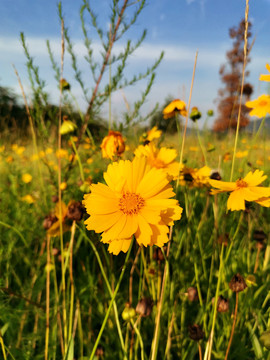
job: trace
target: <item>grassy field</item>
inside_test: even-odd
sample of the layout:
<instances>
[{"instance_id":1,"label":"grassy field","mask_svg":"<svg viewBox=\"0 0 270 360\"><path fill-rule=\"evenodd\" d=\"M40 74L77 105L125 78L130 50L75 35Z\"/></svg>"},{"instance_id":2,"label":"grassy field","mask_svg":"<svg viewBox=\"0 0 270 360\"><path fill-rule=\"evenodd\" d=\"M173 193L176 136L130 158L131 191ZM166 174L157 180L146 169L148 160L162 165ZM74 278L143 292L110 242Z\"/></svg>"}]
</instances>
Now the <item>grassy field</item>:
<instances>
[{"instance_id":1,"label":"grassy field","mask_svg":"<svg viewBox=\"0 0 270 360\"><path fill-rule=\"evenodd\" d=\"M121 252L116 256L108 252L108 245L100 242L100 234L86 228L84 222L89 216L78 204L90 190L90 184L104 183L103 174L111 160L102 158L100 143L93 144L87 136L80 146L71 169L67 171L74 155L72 150L77 138L67 135L63 135L61 151L53 140L47 147L39 146L37 152L29 140L1 144L0 152L1 185L1 248L0 266L1 272L0 296L1 316L1 359L143 359L224 359L227 351L230 359L270 359L269 352L263 345L269 345L267 330L270 326L269 311L269 227L270 221L269 209L255 202L246 202L245 210L235 211L227 210L228 193L211 195L209 177L218 172L224 181L230 181L235 134L220 139L210 132L200 133L200 142L195 132L186 138L180 178L176 177L171 182L183 212L181 218L174 221L169 241L163 246L139 246L135 240L127 253ZM262 170L269 176L270 140L241 133L235 153L233 180L245 177L249 171ZM176 150L177 158L172 160L178 165L183 137L163 135L151 141L159 149L165 147ZM122 159L133 159L133 152L140 143L140 134L125 139L126 151L121 155ZM207 165L212 170L206 177L196 178L198 170ZM61 171L61 207L59 200L59 167ZM269 178L261 186L269 187ZM246 285L238 292L242 280ZM237 285L237 291L233 291L233 283Z\"/></svg>"}]
</instances>

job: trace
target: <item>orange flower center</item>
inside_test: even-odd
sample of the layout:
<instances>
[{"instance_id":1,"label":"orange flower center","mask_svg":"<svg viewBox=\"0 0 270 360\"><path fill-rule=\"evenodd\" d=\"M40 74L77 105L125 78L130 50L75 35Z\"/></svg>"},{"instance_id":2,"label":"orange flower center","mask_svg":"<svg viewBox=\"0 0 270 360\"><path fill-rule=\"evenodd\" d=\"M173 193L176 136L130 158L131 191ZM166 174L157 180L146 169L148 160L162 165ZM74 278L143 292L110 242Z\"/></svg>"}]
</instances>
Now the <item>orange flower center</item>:
<instances>
[{"instance_id":1,"label":"orange flower center","mask_svg":"<svg viewBox=\"0 0 270 360\"><path fill-rule=\"evenodd\" d=\"M151 166L159 169L162 168L166 167L165 163L161 160L157 158L153 158L151 159L150 157L149 162Z\"/></svg>"},{"instance_id":2,"label":"orange flower center","mask_svg":"<svg viewBox=\"0 0 270 360\"><path fill-rule=\"evenodd\" d=\"M248 187L248 183L241 179L240 179L236 181L236 186L239 188Z\"/></svg>"},{"instance_id":3,"label":"orange flower center","mask_svg":"<svg viewBox=\"0 0 270 360\"><path fill-rule=\"evenodd\" d=\"M267 105L269 103L267 101L263 100L262 99L259 103L259 106L263 107Z\"/></svg>"},{"instance_id":4,"label":"orange flower center","mask_svg":"<svg viewBox=\"0 0 270 360\"><path fill-rule=\"evenodd\" d=\"M126 192L125 194L124 192L119 202L119 207L122 212L126 215L130 215L137 214L144 205L145 204L145 200L139 195L134 193Z\"/></svg>"}]
</instances>

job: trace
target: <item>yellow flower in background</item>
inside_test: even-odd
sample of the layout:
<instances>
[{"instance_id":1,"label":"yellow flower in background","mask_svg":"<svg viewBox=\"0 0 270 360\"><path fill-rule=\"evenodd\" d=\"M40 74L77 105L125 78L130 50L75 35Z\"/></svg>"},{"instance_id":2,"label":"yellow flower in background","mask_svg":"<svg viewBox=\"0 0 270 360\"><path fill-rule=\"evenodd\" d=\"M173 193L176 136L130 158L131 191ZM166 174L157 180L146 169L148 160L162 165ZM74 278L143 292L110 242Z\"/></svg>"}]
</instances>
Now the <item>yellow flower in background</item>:
<instances>
[{"instance_id":1,"label":"yellow flower in background","mask_svg":"<svg viewBox=\"0 0 270 360\"><path fill-rule=\"evenodd\" d=\"M231 154L228 152L225 154L224 153L223 160L225 162L227 162L232 160Z\"/></svg>"},{"instance_id":2,"label":"yellow flower in background","mask_svg":"<svg viewBox=\"0 0 270 360\"><path fill-rule=\"evenodd\" d=\"M61 125L60 130L60 134L63 135L73 132L77 129L77 125L72 122L73 121L68 120L64 120Z\"/></svg>"},{"instance_id":3,"label":"yellow flower in background","mask_svg":"<svg viewBox=\"0 0 270 360\"><path fill-rule=\"evenodd\" d=\"M62 191L66 189L67 187L67 183L65 182L63 182L60 184L60 188Z\"/></svg>"},{"instance_id":4,"label":"yellow flower in background","mask_svg":"<svg viewBox=\"0 0 270 360\"><path fill-rule=\"evenodd\" d=\"M169 105L165 107L163 111L163 115L164 119L168 119L174 117L176 113L178 113L183 116L186 116L187 114L186 106L185 102L179 99L174 99Z\"/></svg>"},{"instance_id":5,"label":"yellow flower in background","mask_svg":"<svg viewBox=\"0 0 270 360\"><path fill-rule=\"evenodd\" d=\"M156 245L161 247L168 242L169 226L181 217L182 209L179 205L177 200L171 198L175 195L172 188L167 179L166 173L160 170L149 166L145 157L135 157L132 162L128 160L113 163L108 166L107 172L103 174L107 185L100 183L91 185L91 193L84 196L84 202L87 212L90 216L85 222L86 226L88 230L93 230L98 233L102 233L102 237L101 242L109 244L108 251L116 255L121 251L127 252L130 246L133 235L134 235L139 245L149 246Z\"/></svg>"},{"instance_id":6,"label":"yellow flower in background","mask_svg":"<svg viewBox=\"0 0 270 360\"><path fill-rule=\"evenodd\" d=\"M270 74L267 74L265 75L266 74L261 74L259 80L261 81L265 81L269 82L270 80ZM270 73L270 65L268 64L266 64L266 68L268 71Z\"/></svg>"},{"instance_id":7,"label":"yellow flower in background","mask_svg":"<svg viewBox=\"0 0 270 360\"><path fill-rule=\"evenodd\" d=\"M14 151L19 155L22 155L24 153L25 149L25 147L21 146L19 147Z\"/></svg>"},{"instance_id":8,"label":"yellow flower in background","mask_svg":"<svg viewBox=\"0 0 270 360\"><path fill-rule=\"evenodd\" d=\"M5 151L5 145L1 145L3 146L0 146L0 153Z\"/></svg>"},{"instance_id":9,"label":"yellow flower in background","mask_svg":"<svg viewBox=\"0 0 270 360\"><path fill-rule=\"evenodd\" d=\"M262 183L267 177L266 175L263 175L263 171L255 170L255 172L249 172L243 179L239 179L235 182L227 182L216 180L209 180L210 185L217 189L212 189L210 193L215 194L225 192L231 192L227 204L227 209L232 211L237 210L245 210L245 201L254 201L261 205L260 203L264 203L263 207L264 206L270 205L270 200L268 203L266 199L270 197L270 188L266 187L259 187L258 185Z\"/></svg>"},{"instance_id":10,"label":"yellow flower in background","mask_svg":"<svg viewBox=\"0 0 270 360\"><path fill-rule=\"evenodd\" d=\"M52 148L48 148L45 150L45 154L48 155L52 153L53 153L53 149Z\"/></svg>"},{"instance_id":11,"label":"yellow flower in background","mask_svg":"<svg viewBox=\"0 0 270 360\"><path fill-rule=\"evenodd\" d=\"M235 156L237 157L235 158L243 158L247 156L248 155L248 151L247 150L245 151L240 151L236 152Z\"/></svg>"},{"instance_id":12,"label":"yellow flower in background","mask_svg":"<svg viewBox=\"0 0 270 360\"><path fill-rule=\"evenodd\" d=\"M63 158L68 159L68 151L64 149L60 148L62 149L57 149L56 152L56 157L59 158Z\"/></svg>"},{"instance_id":13,"label":"yellow flower in background","mask_svg":"<svg viewBox=\"0 0 270 360\"><path fill-rule=\"evenodd\" d=\"M158 130L157 126L154 126L153 128L148 131L147 130L147 135L146 140L151 141L155 139L161 138L160 137L162 133L162 131L160 130Z\"/></svg>"},{"instance_id":14,"label":"yellow flower in background","mask_svg":"<svg viewBox=\"0 0 270 360\"><path fill-rule=\"evenodd\" d=\"M170 149L165 147L161 147L161 149L156 148L156 146L152 143L144 146L142 145L138 146L134 153L136 157L145 156L149 165L158 169L164 169L165 173L174 178L178 177L179 169L179 163L175 161L178 152L174 149Z\"/></svg>"},{"instance_id":15,"label":"yellow flower in background","mask_svg":"<svg viewBox=\"0 0 270 360\"><path fill-rule=\"evenodd\" d=\"M29 184L32 180L32 176L30 174L26 173L22 175L22 181L27 184L28 182Z\"/></svg>"},{"instance_id":16,"label":"yellow flower in background","mask_svg":"<svg viewBox=\"0 0 270 360\"><path fill-rule=\"evenodd\" d=\"M199 187L210 184L209 183L209 181L211 173L211 168L207 167L209 166L205 166L199 169L195 169L195 170L192 175L193 177L193 182L194 186Z\"/></svg>"},{"instance_id":17,"label":"yellow flower in background","mask_svg":"<svg viewBox=\"0 0 270 360\"><path fill-rule=\"evenodd\" d=\"M264 162L262 161L264 160L258 159L257 158L256 163L258 166L263 166Z\"/></svg>"},{"instance_id":18,"label":"yellow flower in background","mask_svg":"<svg viewBox=\"0 0 270 360\"><path fill-rule=\"evenodd\" d=\"M193 152L198 152L199 150L199 148L195 146L191 146L190 145L189 150Z\"/></svg>"},{"instance_id":19,"label":"yellow flower in background","mask_svg":"<svg viewBox=\"0 0 270 360\"><path fill-rule=\"evenodd\" d=\"M102 157L105 158L110 158L111 160L116 156L120 156L125 150L125 143L122 134L119 132L110 130L108 134L103 140L101 145L102 153Z\"/></svg>"},{"instance_id":20,"label":"yellow flower in background","mask_svg":"<svg viewBox=\"0 0 270 360\"><path fill-rule=\"evenodd\" d=\"M254 109L250 111L249 115L252 116L256 116L260 118L263 117L265 117L268 112L270 115L270 95L264 95L266 94L259 96L258 99L254 99L256 100L246 102L246 107L251 108L253 108Z\"/></svg>"},{"instance_id":21,"label":"yellow flower in background","mask_svg":"<svg viewBox=\"0 0 270 360\"><path fill-rule=\"evenodd\" d=\"M28 194L26 195L25 196L21 198L21 200L29 204L31 204L35 202L35 200L32 195Z\"/></svg>"},{"instance_id":22,"label":"yellow flower in background","mask_svg":"<svg viewBox=\"0 0 270 360\"><path fill-rule=\"evenodd\" d=\"M87 164L92 164L93 162L93 158L88 158L90 159L87 159L86 163L87 161Z\"/></svg>"},{"instance_id":23,"label":"yellow flower in background","mask_svg":"<svg viewBox=\"0 0 270 360\"><path fill-rule=\"evenodd\" d=\"M68 210L68 206L63 202L57 202L54 211L54 215L57 219L47 231L47 235L48 234L53 237L61 235L60 234L60 221L62 224L62 229L63 233L70 230L70 226L64 222L67 216Z\"/></svg>"},{"instance_id":24,"label":"yellow flower in background","mask_svg":"<svg viewBox=\"0 0 270 360\"><path fill-rule=\"evenodd\" d=\"M12 163L14 160L12 156L8 156L6 159L7 164L8 163Z\"/></svg>"},{"instance_id":25,"label":"yellow flower in background","mask_svg":"<svg viewBox=\"0 0 270 360\"><path fill-rule=\"evenodd\" d=\"M91 147L91 145L89 143L85 143L84 145L83 143L83 147L85 150L89 150Z\"/></svg>"}]
</instances>

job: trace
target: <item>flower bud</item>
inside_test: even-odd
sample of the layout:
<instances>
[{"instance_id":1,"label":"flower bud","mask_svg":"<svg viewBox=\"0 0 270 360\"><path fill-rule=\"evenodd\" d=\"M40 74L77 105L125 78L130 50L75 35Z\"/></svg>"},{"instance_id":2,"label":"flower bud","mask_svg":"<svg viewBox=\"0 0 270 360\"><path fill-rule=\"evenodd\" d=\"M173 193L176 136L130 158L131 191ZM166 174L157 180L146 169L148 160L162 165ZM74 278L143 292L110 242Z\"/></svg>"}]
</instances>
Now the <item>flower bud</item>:
<instances>
[{"instance_id":1,"label":"flower bud","mask_svg":"<svg viewBox=\"0 0 270 360\"><path fill-rule=\"evenodd\" d=\"M199 111L197 107L193 107L191 110L190 117L191 120L195 122L196 121L202 117L200 116L202 116L200 111Z\"/></svg>"},{"instance_id":2,"label":"flower bud","mask_svg":"<svg viewBox=\"0 0 270 360\"><path fill-rule=\"evenodd\" d=\"M203 339L204 335L204 333L200 326L196 324L193 324L188 326L189 336L192 340L197 341Z\"/></svg>"},{"instance_id":3,"label":"flower bud","mask_svg":"<svg viewBox=\"0 0 270 360\"><path fill-rule=\"evenodd\" d=\"M187 290L187 296L189 301L194 302L192 301L197 301L198 299L198 293L197 288L193 287L189 287Z\"/></svg>"},{"instance_id":4,"label":"flower bud","mask_svg":"<svg viewBox=\"0 0 270 360\"><path fill-rule=\"evenodd\" d=\"M69 205L68 203L67 217L71 220L79 221L82 219L84 211L84 208L80 201L76 201L72 200L74 201L70 201Z\"/></svg>"},{"instance_id":5,"label":"flower bud","mask_svg":"<svg viewBox=\"0 0 270 360\"><path fill-rule=\"evenodd\" d=\"M70 90L70 85L67 81L66 79L62 78L60 81L60 89L61 87L63 91L68 90Z\"/></svg>"},{"instance_id":6,"label":"flower bud","mask_svg":"<svg viewBox=\"0 0 270 360\"><path fill-rule=\"evenodd\" d=\"M44 220L43 223L43 228L46 230L50 229L53 224L57 221L57 217L53 215L47 215Z\"/></svg>"},{"instance_id":7,"label":"flower bud","mask_svg":"<svg viewBox=\"0 0 270 360\"><path fill-rule=\"evenodd\" d=\"M239 274L234 275L229 284L230 289L235 292L240 292L244 290L247 286L244 278L238 273Z\"/></svg>"},{"instance_id":8,"label":"flower bud","mask_svg":"<svg viewBox=\"0 0 270 360\"><path fill-rule=\"evenodd\" d=\"M263 332L261 335L259 339L262 345L268 349L269 351L270 349L270 330L266 330L268 331Z\"/></svg>"},{"instance_id":9,"label":"flower bud","mask_svg":"<svg viewBox=\"0 0 270 360\"><path fill-rule=\"evenodd\" d=\"M140 316L145 317L149 316L151 313L153 305L153 302L151 298L142 298L138 303L136 307L136 311Z\"/></svg>"},{"instance_id":10,"label":"flower bud","mask_svg":"<svg viewBox=\"0 0 270 360\"><path fill-rule=\"evenodd\" d=\"M128 304L127 303L122 313L122 317L124 321L129 321L135 317L136 316L136 312L135 309Z\"/></svg>"},{"instance_id":11,"label":"flower bud","mask_svg":"<svg viewBox=\"0 0 270 360\"><path fill-rule=\"evenodd\" d=\"M207 112L207 114L209 117L214 115L214 111L211 109L210 108Z\"/></svg>"}]
</instances>

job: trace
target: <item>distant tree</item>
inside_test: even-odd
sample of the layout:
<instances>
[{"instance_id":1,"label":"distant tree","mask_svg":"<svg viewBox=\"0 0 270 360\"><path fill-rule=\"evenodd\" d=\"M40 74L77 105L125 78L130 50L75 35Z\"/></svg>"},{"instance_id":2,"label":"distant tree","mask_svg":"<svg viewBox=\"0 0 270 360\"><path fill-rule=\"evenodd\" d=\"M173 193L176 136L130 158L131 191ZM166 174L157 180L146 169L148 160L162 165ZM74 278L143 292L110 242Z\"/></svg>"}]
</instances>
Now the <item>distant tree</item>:
<instances>
[{"instance_id":1,"label":"distant tree","mask_svg":"<svg viewBox=\"0 0 270 360\"><path fill-rule=\"evenodd\" d=\"M234 40L232 49L226 53L227 63L226 65L222 65L219 72L221 76L221 80L225 85L224 89L219 90L220 99L219 100L218 111L219 115L214 124L214 131L223 131L232 129L236 129L240 102L239 104L240 98L241 82L244 59L244 44L245 20L241 20L240 24L236 27L230 28L229 33L230 38ZM250 97L253 91L253 86L249 83L245 83L243 91L243 102L241 106L240 124L240 128L243 128L247 126L249 122L248 113L250 110L244 104ZM248 42L247 47L247 63L250 63L249 51L250 47ZM247 36L248 39L252 36L249 30ZM250 74L247 70L245 73L245 78ZM252 28L250 22L248 25L248 29Z\"/></svg>"},{"instance_id":2,"label":"distant tree","mask_svg":"<svg viewBox=\"0 0 270 360\"><path fill-rule=\"evenodd\" d=\"M20 128L22 129L26 127L27 123L27 118L25 108L20 104L19 104L17 96L12 92L9 88L0 86L0 131L13 127L14 128Z\"/></svg>"}]
</instances>

